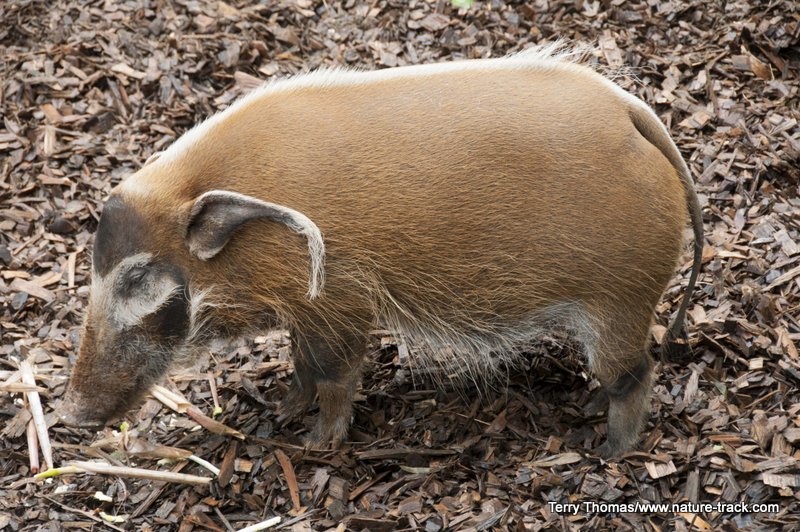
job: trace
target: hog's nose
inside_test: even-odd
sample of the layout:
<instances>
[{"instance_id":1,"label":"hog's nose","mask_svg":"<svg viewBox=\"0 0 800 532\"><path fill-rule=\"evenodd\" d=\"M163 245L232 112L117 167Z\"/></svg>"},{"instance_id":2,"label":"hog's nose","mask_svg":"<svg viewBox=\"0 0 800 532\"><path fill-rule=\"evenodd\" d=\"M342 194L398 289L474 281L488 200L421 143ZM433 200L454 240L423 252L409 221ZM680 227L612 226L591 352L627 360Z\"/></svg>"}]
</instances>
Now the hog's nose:
<instances>
[{"instance_id":1,"label":"hog's nose","mask_svg":"<svg viewBox=\"0 0 800 532\"><path fill-rule=\"evenodd\" d=\"M62 405L57 410L57 414L60 421L65 425L70 427L79 428L95 429L103 427L103 421L95 420L83 415L79 415L71 405L62 403Z\"/></svg>"},{"instance_id":2,"label":"hog's nose","mask_svg":"<svg viewBox=\"0 0 800 532\"><path fill-rule=\"evenodd\" d=\"M104 424L98 421L87 420L83 420L70 413L63 413L58 415L60 420L64 425L75 428L97 429L102 427Z\"/></svg>"}]
</instances>

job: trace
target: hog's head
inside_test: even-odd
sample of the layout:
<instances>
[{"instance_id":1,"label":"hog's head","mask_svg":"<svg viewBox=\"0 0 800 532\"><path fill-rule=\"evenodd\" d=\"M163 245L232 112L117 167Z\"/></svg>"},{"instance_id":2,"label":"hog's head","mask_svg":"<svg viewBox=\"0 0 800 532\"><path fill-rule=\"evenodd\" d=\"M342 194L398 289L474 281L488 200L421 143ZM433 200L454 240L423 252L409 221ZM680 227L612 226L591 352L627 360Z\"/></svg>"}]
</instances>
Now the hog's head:
<instances>
[{"instance_id":1,"label":"hog's head","mask_svg":"<svg viewBox=\"0 0 800 532\"><path fill-rule=\"evenodd\" d=\"M197 315L202 312L199 302L204 291L196 273L206 271L217 255L223 255L228 242L240 226L251 220L266 218L276 223L266 229L285 232L282 225L307 238L312 260L312 279L308 292L309 298L317 297L321 282L321 262L324 252L320 230L302 214L291 209L232 192L212 191L165 209L130 201L116 190L106 202L95 237L92 261L92 283L78 356L59 415L64 424L85 427L99 427L124 413L139 400L152 384L165 374L176 358L211 337L198 330L207 319Z\"/></svg>"}]
</instances>

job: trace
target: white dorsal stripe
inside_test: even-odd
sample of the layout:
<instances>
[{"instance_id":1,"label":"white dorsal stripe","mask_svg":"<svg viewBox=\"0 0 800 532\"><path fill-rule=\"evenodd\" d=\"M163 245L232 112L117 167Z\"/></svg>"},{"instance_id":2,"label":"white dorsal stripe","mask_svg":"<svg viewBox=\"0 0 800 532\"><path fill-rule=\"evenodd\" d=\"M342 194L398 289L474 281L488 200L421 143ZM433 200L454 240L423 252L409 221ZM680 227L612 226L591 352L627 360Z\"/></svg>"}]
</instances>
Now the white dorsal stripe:
<instances>
[{"instance_id":1,"label":"white dorsal stripe","mask_svg":"<svg viewBox=\"0 0 800 532\"><path fill-rule=\"evenodd\" d=\"M587 45L567 44L563 39L531 47L518 53L501 58L465 60L406 66L380 70L368 71L340 68L327 68L285 79L269 81L236 101L226 109L212 116L194 127L178 139L158 158L158 162L171 162L176 160L228 116L262 98L277 93L283 93L306 88L353 86L406 78L431 76L446 73L468 71L487 71L525 69L540 69L544 70L556 68L573 69L585 69L578 64L591 55L593 48ZM614 83L606 80L612 86L623 93L628 94ZM129 178L122 184L127 188L133 188Z\"/></svg>"}]
</instances>

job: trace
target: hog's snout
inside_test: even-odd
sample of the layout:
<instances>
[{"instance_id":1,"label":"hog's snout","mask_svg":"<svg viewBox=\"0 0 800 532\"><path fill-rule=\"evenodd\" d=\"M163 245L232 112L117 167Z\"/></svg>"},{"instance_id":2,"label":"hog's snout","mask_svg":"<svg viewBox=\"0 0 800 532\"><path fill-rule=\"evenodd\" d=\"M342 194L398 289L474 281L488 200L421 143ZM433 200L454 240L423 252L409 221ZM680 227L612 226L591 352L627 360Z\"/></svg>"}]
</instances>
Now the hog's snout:
<instances>
[{"instance_id":1,"label":"hog's snout","mask_svg":"<svg viewBox=\"0 0 800 532\"><path fill-rule=\"evenodd\" d=\"M81 401L72 394L69 394L56 409L56 413L60 421L66 426L78 428L97 429L101 428L106 424L108 420L101 418L97 413L85 408L81 408Z\"/></svg>"},{"instance_id":2,"label":"hog's snout","mask_svg":"<svg viewBox=\"0 0 800 532\"><path fill-rule=\"evenodd\" d=\"M100 421L82 418L71 412L60 412L58 415L60 420L64 425L75 428L99 429L105 424Z\"/></svg>"}]
</instances>

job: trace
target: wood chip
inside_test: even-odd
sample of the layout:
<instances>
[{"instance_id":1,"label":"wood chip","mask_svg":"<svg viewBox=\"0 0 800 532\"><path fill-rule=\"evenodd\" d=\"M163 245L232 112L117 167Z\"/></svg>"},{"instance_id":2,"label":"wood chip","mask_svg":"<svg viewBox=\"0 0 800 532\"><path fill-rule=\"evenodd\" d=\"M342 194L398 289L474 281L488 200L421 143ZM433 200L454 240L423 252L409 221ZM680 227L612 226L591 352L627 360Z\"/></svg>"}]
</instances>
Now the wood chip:
<instances>
[{"instance_id":1,"label":"wood chip","mask_svg":"<svg viewBox=\"0 0 800 532\"><path fill-rule=\"evenodd\" d=\"M50 304L55 298L53 292L34 283L16 277L12 282L10 286L11 289L21 291L38 298Z\"/></svg>"},{"instance_id":2,"label":"wood chip","mask_svg":"<svg viewBox=\"0 0 800 532\"><path fill-rule=\"evenodd\" d=\"M283 471L285 480L289 489L291 499L293 504L293 508L297 513L302 509L298 485L293 465L287 455L277 448L274 453Z\"/></svg>"},{"instance_id":3,"label":"wood chip","mask_svg":"<svg viewBox=\"0 0 800 532\"><path fill-rule=\"evenodd\" d=\"M667 463L649 462L645 462L645 466L651 478L657 479L670 475L678 471L672 460Z\"/></svg>"},{"instance_id":4,"label":"wood chip","mask_svg":"<svg viewBox=\"0 0 800 532\"><path fill-rule=\"evenodd\" d=\"M576 463L582 460L583 458L580 454L568 452L555 455L528 463L528 465L536 467L551 467Z\"/></svg>"}]
</instances>

